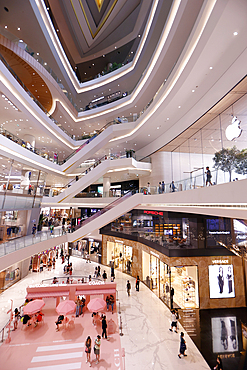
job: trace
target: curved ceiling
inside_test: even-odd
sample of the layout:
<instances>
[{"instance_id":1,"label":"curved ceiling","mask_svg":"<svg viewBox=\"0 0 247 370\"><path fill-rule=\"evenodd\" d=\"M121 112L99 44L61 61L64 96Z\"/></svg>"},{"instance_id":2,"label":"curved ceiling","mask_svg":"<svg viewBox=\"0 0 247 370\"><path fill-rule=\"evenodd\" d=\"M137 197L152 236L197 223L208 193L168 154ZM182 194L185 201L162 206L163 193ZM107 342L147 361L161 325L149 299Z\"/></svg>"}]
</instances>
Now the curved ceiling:
<instances>
[{"instance_id":1,"label":"curved ceiling","mask_svg":"<svg viewBox=\"0 0 247 370\"><path fill-rule=\"evenodd\" d=\"M48 112L52 106L52 95L46 83L41 77L32 67L16 54L11 50L0 44L0 52L9 65L16 74L28 89L33 95Z\"/></svg>"}]
</instances>

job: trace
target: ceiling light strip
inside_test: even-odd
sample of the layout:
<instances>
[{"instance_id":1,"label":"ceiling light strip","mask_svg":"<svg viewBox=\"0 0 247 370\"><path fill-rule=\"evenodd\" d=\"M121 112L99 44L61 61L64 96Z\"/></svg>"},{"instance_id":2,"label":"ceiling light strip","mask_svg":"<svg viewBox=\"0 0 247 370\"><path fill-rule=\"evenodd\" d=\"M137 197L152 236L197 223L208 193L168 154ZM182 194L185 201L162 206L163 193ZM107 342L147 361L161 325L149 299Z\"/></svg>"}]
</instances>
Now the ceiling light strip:
<instances>
[{"instance_id":1,"label":"ceiling light strip","mask_svg":"<svg viewBox=\"0 0 247 370\"><path fill-rule=\"evenodd\" d=\"M25 109L29 111L37 121L49 131L58 139L71 149L74 150L80 147L78 145L76 146L72 145L69 143L58 134L58 132L53 131L49 125L47 124L41 119L38 116L35 112L34 109L27 105L23 98L23 96L17 91L6 77L1 72L1 79L6 88L10 91L12 95L16 97L19 101L25 108ZM1 63L3 66L2 62Z\"/></svg>"},{"instance_id":2,"label":"ceiling light strip","mask_svg":"<svg viewBox=\"0 0 247 370\"><path fill-rule=\"evenodd\" d=\"M103 81L102 80L97 83L91 84L82 88L82 83L79 83L75 73L72 68L62 47L59 39L55 31L44 3L42 0L34 0L37 7L46 29L55 48L60 60L64 67L68 76L70 79L77 93L81 93L89 91L98 88L118 79L123 76L132 71L137 63L148 36L153 20L159 1L160 0L153 0L152 6L146 26L139 46L136 54L132 63L130 63L128 68L123 71L119 71L118 73L111 76ZM31 5L35 4L31 2Z\"/></svg>"},{"instance_id":3,"label":"ceiling light strip","mask_svg":"<svg viewBox=\"0 0 247 370\"><path fill-rule=\"evenodd\" d=\"M195 49L206 26L210 16L217 1L218 0L208 0L201 17L196 30L193 36L187 51L182 61L181 62L179 67L168 86L163 95L154 107L150 111L142 121L129 133L115 138L110 140L110 142L122 139L128 137L132 135L145 124L150 117L154 114L164 101L170 93L184 70L192 55ZM162 38L162 42L163 46L167 36L165 32ZM138 94L140 90L140 85L136 90L134 94ZM154 59L158 59L158 55L156 54ZM161 47L159 44L159 52L161 51L160 48ZM150 75L151 71L146 72Z\"/></svg>"}]
</instances>

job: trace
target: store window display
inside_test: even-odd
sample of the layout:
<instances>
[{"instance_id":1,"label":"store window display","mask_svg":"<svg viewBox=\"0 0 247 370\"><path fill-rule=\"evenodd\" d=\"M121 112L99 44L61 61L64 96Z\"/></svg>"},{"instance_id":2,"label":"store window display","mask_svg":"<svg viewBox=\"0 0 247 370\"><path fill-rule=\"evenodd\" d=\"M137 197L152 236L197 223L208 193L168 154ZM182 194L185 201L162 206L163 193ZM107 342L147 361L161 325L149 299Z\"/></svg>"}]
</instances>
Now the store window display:
<instances>
[{"instance_id":1,"label":"store window display","mask_svg":"<svg viewBox=\"0 0 247 370\"><path fill-rule=\"evenodd\" d=\"M120 242L109 242L108 240L107 245L107 264L110 265L114 262L114 267L118 269L123 272L130 274L132 273L132 247Z\"/></svg>"},{"instance_id":2,"label":"store window display","mask_svg":"<svg viewBox=\"0 0 247 370\"><path fill-rule=\"evenodd\" d=\"M198 280L197 273L197 266L180 266L178 267L171 267L171 286L174 290L173 303L174 301L174 307L177 306L184 309L187 308L199 308Z\"/></svg>"}]
</instances>

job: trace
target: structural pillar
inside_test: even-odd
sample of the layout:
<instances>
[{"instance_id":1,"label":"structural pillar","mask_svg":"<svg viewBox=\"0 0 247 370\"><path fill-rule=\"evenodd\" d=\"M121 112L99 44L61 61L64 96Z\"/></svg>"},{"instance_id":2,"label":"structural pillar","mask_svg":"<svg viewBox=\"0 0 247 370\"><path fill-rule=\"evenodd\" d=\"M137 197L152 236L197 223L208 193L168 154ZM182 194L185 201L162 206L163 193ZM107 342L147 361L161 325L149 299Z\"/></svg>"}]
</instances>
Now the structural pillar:
<instances>
[{"instance_id":1,"label":"structural pillar","mask_svg":"<svg viewBox=\"0 0 247 370\"><path fill-rule=\"evenodd\" d=\"M109 197L109 194L111 182L111 178L109 177L103 177L103 197Z\"/></svg>"}]
</instances>

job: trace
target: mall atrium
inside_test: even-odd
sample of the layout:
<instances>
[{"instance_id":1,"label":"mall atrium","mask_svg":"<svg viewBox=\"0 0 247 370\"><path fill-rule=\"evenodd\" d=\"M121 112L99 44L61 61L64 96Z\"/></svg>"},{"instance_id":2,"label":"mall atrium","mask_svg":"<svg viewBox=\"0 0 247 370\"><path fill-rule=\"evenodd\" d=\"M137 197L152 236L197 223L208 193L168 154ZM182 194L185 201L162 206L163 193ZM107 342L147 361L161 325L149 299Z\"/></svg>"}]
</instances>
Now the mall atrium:
<instances>
[{"instance_id":1,"label":"mall atrium","mask_svg":"<svg viewBox=\"0 0 247 370\"><path fill-rule=\"evenodd\" d=\"M91 363L94 369L213 369L218 355L225 370L247 370L247 252L247 107L247 0L0 0L0 274L1 369L8 370L16 366L20 369L52 370L81 369L87 367L83 352L68 352L85 344L87 327L80 318L71 321L74 326L55 335L54 321L51 313L61 300L84 294L86 280L98 265L108 273L108 280L95 279L94 289L85 294L87 303L91 296L104 298L111 291L116 300L114 315L117 334L102 344L102 361ZM9 324L10 310L23 305L26 298L45 299L44 327L22 330L20 321L17 332L12 333ZM180 334L170 333L171 311L176 308L179 313L179 332L184 331L187 345L187 358L178 358ZM64 283L63 253L74 265L70 285ZM51 344L58 343L55 355L33 356L44 349L38 342L47 342L47 352L55 350ZM46 285L47 293L29 293ZM126 293L127 279L132 285L130 297ZM137 276L140 280L140 291L135 289ZM51 287L55 275L57 279L54 293ZM107 312L108 330L112 318ZM53 270L48 264L54 260Z\"/></svg>"}]
</instances>

